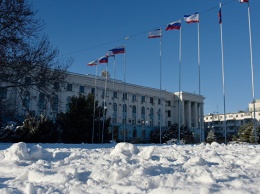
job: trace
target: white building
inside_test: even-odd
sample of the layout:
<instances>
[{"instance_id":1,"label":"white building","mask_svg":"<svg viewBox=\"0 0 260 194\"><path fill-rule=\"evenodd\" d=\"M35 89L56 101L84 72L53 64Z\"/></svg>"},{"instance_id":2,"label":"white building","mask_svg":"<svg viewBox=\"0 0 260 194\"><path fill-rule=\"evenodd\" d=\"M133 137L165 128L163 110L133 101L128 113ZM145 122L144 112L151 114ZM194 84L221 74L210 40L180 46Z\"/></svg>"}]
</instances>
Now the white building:
<instances>
[{"instance_id":1,"label":"white building","mask_svg":"<svg viewBox=\"0 0 260 194\"><path fill-rule=\"evenodd\" d=\"M253 103L249 103L249 111L245 112L231 113L226 114L226 123L227 137L231 137L237 133L240 126L253 121L254 115ZM224 136L224 114L214 114L210 113L212 114L206 115L204 117L205 129L209 131L209 130L213 129L216 135L220 136ZM260 123L260 100L256 100L255 105L255 116L258 126Z\"/></svg>"},{"instance_id":2,"label":"white building","mask_svg":"<svg viewBox=\"0 0 260 194\"><path fill-rule=\"evenodd\" d=\"M96 83L96 98L101 106L104 102L107 110L106 118L111 117L111 125L117 135L117 139L122 139L122 131L126 129L126 140L130 140L134 138L140 138L147 141L150 137L151 131L160 126L160 115L162 115L161 122L162 120L161 126L164 128L169 126L174 123L179 123L178 114L178 102L180 98L180 125L186 125L190 128L194 129L198 129L200 125L200 120L199 117L203 118L203 102L205 98L200 95L183 92L176 92L174 93L163 90L127 83L118 80L108 79L106 83L105 77L72 73L69 73L65 86L60 93L55 92L55 88L62 86L58 83L54 83L53 103L46 102L43 94L34 90L26 92L23 98L23 103L29 109L25 109L22 105L22 102L16 94L15 90L3 91L0 93L7 99L12 99L13 105L18 115L27 116L29 112L33 115L37 116L43 113L54 120L58 112L66 112L68 109L68 105L72 96L78 96L79 94L87 96L90 93L95 94L95 81ZM202 110L200 114L199 110L200 106Z\"/></svg>"}]
</instances>

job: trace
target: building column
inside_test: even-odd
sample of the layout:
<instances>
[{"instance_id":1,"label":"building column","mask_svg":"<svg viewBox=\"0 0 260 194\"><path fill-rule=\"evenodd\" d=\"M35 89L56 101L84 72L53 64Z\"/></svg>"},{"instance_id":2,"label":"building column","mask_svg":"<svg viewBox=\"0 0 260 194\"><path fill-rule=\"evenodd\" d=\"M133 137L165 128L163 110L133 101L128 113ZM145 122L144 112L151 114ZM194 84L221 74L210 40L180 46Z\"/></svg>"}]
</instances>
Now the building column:
<instances>
[{"instance_id":1,"label":"building column","mask_svg":"<svg viewBox=\"0 0 260 194\"><path fill-rule=\"evenodd\" d=\"M185 118L185 114L183 113L185 113L184 106L184 102L182 99L180 102L180 107L181 111L180 109L181 116L180 121L180 126L184 125Z\"/></svg>"},{"instance_id":2,"label":"building column","mask_svg":"<svg viewBox=\"0 0 260 194\"><path fill-rule=\"evenodd\" d=\"M193 106L192 104L192 114L193 126L194 128L198 128L198 107L196 102L192 102Z\"/></svg>"},{"instance_id":3,"label":"building column","mask_svg":"<svg viewBox=\"0 0 260 194\"><path fill-rule=\"evenodd\" d=\"M189 101L187 101L187 118L186 119L188 128L192 127L191 126L191 102Z\"/></svg>"}]
</instances>

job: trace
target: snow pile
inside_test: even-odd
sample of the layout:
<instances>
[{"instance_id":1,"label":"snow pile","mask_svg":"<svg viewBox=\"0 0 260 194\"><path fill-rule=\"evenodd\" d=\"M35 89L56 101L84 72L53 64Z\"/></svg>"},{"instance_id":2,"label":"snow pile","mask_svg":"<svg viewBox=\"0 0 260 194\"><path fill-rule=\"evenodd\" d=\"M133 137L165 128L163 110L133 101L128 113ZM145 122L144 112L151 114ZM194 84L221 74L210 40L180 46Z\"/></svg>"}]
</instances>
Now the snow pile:
<instances>
[{"instance_id":1,"label":"snow pile","mask_svg":"<svg viewBox=\"0 0 260 194\"><path fill-rule=\"evenodd\" d=\"M23 160L29 160L31 158L27 148L26 144L22 142L18 143L13 145L5 151L4 152L5 159L10 160L18 161Z\"/></svg>"},{"instance_id":2,"label":"snow pile","mask_svg":"<svg viewBox=\"0 0 260 194\"><path fill-rule=\"evenodd\" d=\"M53 144L32 144L18 143L8 146L0 144L0 193L5 193L9 194L14 193L36 194L67 193L73 194L94 193L135 193L162 194L193 193L197 194L201 193L205 194L218 193L260 193L260 145L242 145L236 144L230 145L226 145L214 143L210 144L190 145L135 145L126 143L99 145L89 145L85 144L75 145Z\"/></svg>"},{"instance_id":3,"label":"snow pile","mask_svg":"<svg viewBox=\"0 0 260 194\"><path fill-rule=\"evenodd\" d=\"M39 145L33 145L29 150L27 147L26 143L22 142L16 144L14 144L9 148L4 151L4 158L7 160L17 161L26 160L38 159L42 158L43 152L42 147Z\"/></svg>"},{"instance_id":4,"label":"snow pile","mask_svg":"<svg viewBox=\"0 0 260 194\"><path fill-rule=\"evenodd\" d=\"M135 145L128 143L120 143L116 145L114 149L111 153L112 156L124 156L130 158L134 155L138 154L139 153L139 149Z\"/></svg>"}]
</instances>

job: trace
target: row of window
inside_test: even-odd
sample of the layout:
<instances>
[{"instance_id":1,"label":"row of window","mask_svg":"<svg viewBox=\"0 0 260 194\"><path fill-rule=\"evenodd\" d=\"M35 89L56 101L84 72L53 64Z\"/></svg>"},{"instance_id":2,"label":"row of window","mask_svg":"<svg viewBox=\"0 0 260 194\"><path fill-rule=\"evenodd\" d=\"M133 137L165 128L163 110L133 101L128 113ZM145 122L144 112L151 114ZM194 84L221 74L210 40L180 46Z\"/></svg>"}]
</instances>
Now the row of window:
<instances>
[{"instance_id":1,"label":"row of window","mask_svg":"<svg viewBox=\"0 0 260 194\"><path fill-rule=\"evenodd\" d=\"M237 113L235 117L238 118L239 116L242 117L247 116L251 116L251 113L245 113L238 115ZM214 115L213 118L218 119L218 116L220 119L224 118L224 116ZM226 115L226 118L234 118L234 115ZM212 116L208 116L210 117L205 117L206 120L212 120ZM260 116L260 113L257 114Z\"/></svg>"},{"instance_id":2,"label":"row of window","mask_svg":"<svg viewBox=\"0 0 260 194\"><path fill-rule=\"evenodd\" d=\"M114 103L113 106L114 113L115 112L117 111L117 103ZM125 104L123 104L123 112L127 112L127 105ZM136 107L134 104L132 107L132 113L136 113ZM141 114L145 114L145 108L143 105L141 108ZM167 110L167 116L170 117L171 117L171 110ZM150 115L153 115L154 113L153 108L150 108ZM160 108L157 113L159 114L160 110Z\"/></svg>"},{"instance_id":3,"label":"row of window","mask_svg":"<svg viewBox=\"0 0 260 194\"><path fill-rule=\"evenodd\" d=\"M85 86L79 86L79 92L81 93L85 93ZM115 98L119 98L118 91L113 91L113 96L111 97ZM128 98L128 93L123 93L122 95L122 99L125 100L129 99ZM133 102L136 101L137 101L137 96L136 94L132 94L131 98ZM72 91L72 84L68 83L67 86L67 91ZM142 103L146 102L147 98L146 96L141 96L141 101ZM149 102L153 104L155 103L154 98L155 97L149 97ZM107 96L108 96L107 93L105 95L105 90L103 90L102 93L102 97ZM91 88L91 94L95 94L95 88ZM169 106L171 106L171 101L166 101L166 104ZM161 104L161 99L158 99L157 104Z\"/></svg>"}]
</instances>

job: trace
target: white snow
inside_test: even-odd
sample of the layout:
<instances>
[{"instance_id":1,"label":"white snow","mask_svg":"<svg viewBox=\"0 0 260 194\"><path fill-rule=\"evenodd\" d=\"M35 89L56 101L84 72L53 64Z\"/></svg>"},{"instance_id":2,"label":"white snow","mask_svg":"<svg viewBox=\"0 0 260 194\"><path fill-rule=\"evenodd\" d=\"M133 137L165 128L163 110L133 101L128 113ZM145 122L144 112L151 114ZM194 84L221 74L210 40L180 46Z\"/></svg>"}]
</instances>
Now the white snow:
<instances>
[{"instance_id":1,"label":"white snow","mask_svg":"<svg viewBox=\"0 0 260 194\"><path fill-rule=\"evenodd\" d=\"M233 193L239 194L260 193L260 145L238 144L227 145L214 143L210 144L188 145L155 145L151 144L143 145L135 145L126 143L95 145L91 144L28 144L20 142L16 144L0 144L0 193L11 194L41 194L62 193L75 194L96 193L115 194L119 193L126 194L140 194L144 193L153 194L182 194L199 193L203 194L220 193L228 194Z\"/></svg>"}]
</instances>

